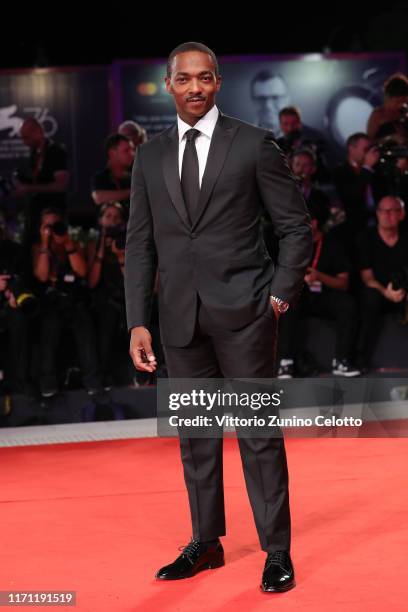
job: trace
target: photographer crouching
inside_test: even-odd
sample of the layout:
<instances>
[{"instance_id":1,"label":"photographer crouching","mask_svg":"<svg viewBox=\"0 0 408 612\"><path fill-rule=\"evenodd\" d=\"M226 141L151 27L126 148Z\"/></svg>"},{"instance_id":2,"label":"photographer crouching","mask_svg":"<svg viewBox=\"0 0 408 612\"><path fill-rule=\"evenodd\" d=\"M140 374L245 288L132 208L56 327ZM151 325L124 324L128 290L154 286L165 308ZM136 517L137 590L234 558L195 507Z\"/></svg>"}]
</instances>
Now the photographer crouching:
<instances>
[{"instance_id":1,"label":"photographer crouching","mask_svg":"<svg viewBox=\"0 0 408 612\"><path fill-rule=\"evenodd\" d=\"M103 392L98 361L93 323L89 313L89 292L86 279L87 267L82 247L71 239L63 216L58 209L50 207L41 212L39 241L33 245L33 272L41 287L41 328L40 333L41 343L40 384L42 397L50 397L56 394L58 390L57 355L63 329L68 327L73 331L82 372L83 382L90 396Z\"/></svg>"}]
</instances>

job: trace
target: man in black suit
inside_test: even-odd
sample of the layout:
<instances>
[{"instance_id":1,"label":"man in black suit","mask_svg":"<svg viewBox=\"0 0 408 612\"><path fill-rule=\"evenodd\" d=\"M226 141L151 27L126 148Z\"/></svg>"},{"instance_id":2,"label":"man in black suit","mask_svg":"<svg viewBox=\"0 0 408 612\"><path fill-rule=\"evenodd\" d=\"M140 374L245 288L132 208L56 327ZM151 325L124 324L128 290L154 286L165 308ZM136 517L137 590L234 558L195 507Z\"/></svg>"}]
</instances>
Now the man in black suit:
<instances>
[{"instance_id":1,"label":"man in black suit","mask_svg":"<svg viewBox=\"0 0 408 612\"><path fill-rule=\"evenodd\" d=\"M270 132L224 115L215 107L215 96L221 84L216 57L212 51L200 43L184 43L169 55L166 89L173 96L178 114L177 123L161 134L139 147L133 169L125 264L125 281L128 327L131 332L130 353L137 369L151 372L157 367L148 329L152 293L157 263L159 274L159 306L161 333L170 378L273 378L278 318L301 287L312 249L310 221L306 206L283 155ZM294 586L294 573L290 555L290 519L287 465L283 438L240 438L239 444L247 487L262 548L268 554L261 583L263 591L285 591ZM186 578L203 569L224 565L224 552L218 537L225 535L222 459L222 438L192 438L180 438L181 453L192 518L193 538L177 559L157 572L156 578L167 580ZM271 217L280 247L276 269L268 255L262 238L260 219L264 206Z\"/></svg>"},{"instance_id":2,"label":"man in black suit","mask_svg":"<svg viewBox=\"0 0 408 612\"><path fill-rule=\"evenodd\" d=\"M346 214L345 231L347 240L352 243L356 234L376 224L376 204L381 187L381 179L376 169L380 156L378 148L373 146L367 135L359 132L351 135L347 140L346 146L347 150L347 160L335 168L333 178L337 193L344 208Z\"/></svg>"}]
</instances>

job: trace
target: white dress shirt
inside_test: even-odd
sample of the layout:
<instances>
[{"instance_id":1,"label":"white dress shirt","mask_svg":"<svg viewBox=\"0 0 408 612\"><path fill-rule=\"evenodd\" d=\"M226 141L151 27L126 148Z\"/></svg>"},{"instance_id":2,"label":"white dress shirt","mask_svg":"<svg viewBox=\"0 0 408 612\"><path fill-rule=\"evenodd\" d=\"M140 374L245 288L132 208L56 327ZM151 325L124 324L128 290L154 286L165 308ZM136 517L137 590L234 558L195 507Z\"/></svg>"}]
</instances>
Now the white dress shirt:
<instances>
[{"instance_id":1,"label":"white dress shirt","mask_svg":"<svg viewBox=\"0 0 408 612\"><path fill-rule=\"evenodd\" d=\"M177 119L178 123L179 145L179 174L181 179L182 164L184 152L186 144L186 139L185 135L187 131L193 128L199 130L201 133L196 137L195 142L197 152L199 167L199 180L200 188L206 164L212 136L219 114L218 108L214 105L194 126L185 123L178 115Z\"/></svg>"}]
</instances>

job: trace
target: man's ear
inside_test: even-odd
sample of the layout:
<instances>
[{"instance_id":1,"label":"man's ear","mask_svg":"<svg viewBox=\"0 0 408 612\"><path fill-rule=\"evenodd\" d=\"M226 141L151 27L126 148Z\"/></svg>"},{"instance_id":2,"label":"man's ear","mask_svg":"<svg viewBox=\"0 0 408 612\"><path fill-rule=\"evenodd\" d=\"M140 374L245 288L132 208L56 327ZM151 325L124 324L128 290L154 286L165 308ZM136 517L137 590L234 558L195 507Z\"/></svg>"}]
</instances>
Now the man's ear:
<instances>
[{"instance_id":1,"label":"man's ear","mask_svg":"<svg viewBox=\"0 0 408 612\"><path fill-rule=\"evenodd\" d=\"M171 82L170 78L166 76L164 80L165 80L165 83L167 92L171 94L172 93L172 89Z\"/></svg>"},{"instance_id":2,"label":"man's ear","mask_svg":"<svg viewBox=\"0 0 408 612\"><path fill-rule=\"evenodd\" d=\"M221 75L218 75L217 80L217 87L216 91L218 92L220 90L222 79Z\"/></svg>"}]
</instances>

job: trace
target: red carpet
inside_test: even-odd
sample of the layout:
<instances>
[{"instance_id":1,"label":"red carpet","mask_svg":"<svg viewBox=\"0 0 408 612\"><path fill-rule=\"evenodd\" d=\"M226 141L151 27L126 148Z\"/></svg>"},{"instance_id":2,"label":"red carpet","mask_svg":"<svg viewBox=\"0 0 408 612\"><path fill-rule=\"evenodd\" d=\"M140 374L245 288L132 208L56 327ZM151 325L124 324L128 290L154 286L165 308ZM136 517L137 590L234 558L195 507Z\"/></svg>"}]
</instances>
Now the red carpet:
<instances>
[{"instance_id":1,"label":"red carpet","mask_svg":"<svg viewBox=\"0 0 408 612\"><path fill-rule=\"evenodd\" d=\"M153 579L155 569L173 560L179 554L177 547L187 543L190 537L190 523L177 439L136 439L122 441L64 444L1 449L1 515L0 590L77 590L77 610L93 612L166 611L310 610L314 612L407 610L408 596L407 560L408 538L407 439L291 439L287 441L293 525L293 556L298 586L285 594L262 594L258 588L265 555L260 550L244 485L236 440L225 439L225 480L228 535L223 540L227 563L225 567L201 573L192 579L160 584Z\"/></svg>"}]
</instances>

